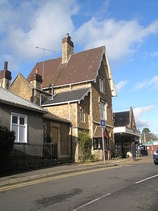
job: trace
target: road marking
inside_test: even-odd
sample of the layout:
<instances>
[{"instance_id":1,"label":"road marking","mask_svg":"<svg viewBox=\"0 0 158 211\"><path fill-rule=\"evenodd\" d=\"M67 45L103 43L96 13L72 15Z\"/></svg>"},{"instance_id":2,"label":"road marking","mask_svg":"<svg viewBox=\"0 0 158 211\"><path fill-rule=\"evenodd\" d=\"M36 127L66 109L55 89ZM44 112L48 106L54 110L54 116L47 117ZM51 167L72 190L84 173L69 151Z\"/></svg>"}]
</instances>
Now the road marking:
<instances>
[{"instance_id":1,"label":"road marking","mask_svg":"<svg viewBox=\"0 0 158 211\"><path fill-rule=\"evenodd\" d=\"M152 179L156 177L158 177L158 173L157 175L152 176L139 181L135 182L137 184L141 183L148 180Z\"/></svg>"},{"instance_id":2,"label":"road marking","mask_svg":"<svg viewBox=\"0 0 158 211\"><path fill-rule=\"evenodd\" d=\"M8 191L14 189L16 189L24 187L38 184L42 183L56 180L61 179L62 179L74 176L78 176L84 174L92 173L93 172L102 171L115 168L120 168L120 166L116 166L112 167L106 167L105 169L105 167L97 169L90 169L86 171L76 172L72 172L64 175L52 176L41 179L34 180L25 182L23 182L16 184L10 185L3 187L0 188L0 192Z\"/></svg>"},{"instance_id":3,"label":"road marking","mask_svg":"<svg viewBox=\"0 0 158 211\"><path fill-rule=\"evenodd\" d=\"M73 210L74 211L76 211L89 205L95 203L95 202L100 200L112 194L110 193L108 193L104 195L95 199L84 204L80 206Z\"/></svg>"}]
</instances>

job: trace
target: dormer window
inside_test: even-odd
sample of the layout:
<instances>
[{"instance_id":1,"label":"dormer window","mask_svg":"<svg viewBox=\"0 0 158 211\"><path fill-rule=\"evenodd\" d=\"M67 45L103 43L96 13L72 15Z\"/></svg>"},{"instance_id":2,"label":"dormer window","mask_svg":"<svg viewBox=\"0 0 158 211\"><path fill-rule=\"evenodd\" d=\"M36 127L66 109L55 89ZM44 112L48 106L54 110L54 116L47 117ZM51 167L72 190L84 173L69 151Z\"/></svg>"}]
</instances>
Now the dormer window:
<instances>
[{"instance_id":1,"label":"dormer window","mask_svg":"<svg viewBox=\"0 0 158 211\"><path fill-rule=\"evenodd\" d=\"M104 93L103 92L103 79L101 78L99 78L99 82L100 92Z\"/></svg>"}]
</instances>

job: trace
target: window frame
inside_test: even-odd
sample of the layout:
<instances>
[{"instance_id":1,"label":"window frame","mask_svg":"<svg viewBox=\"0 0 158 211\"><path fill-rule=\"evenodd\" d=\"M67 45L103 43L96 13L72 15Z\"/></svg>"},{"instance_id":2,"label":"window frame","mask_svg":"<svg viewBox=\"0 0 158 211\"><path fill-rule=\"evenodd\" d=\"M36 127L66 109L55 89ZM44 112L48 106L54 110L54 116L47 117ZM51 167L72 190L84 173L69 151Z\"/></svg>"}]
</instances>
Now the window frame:
<instances>
[{"instance_id":1,"label":"window frame","mask_svg":"<svg viewBox=\"0 0 158 211\"><path fill-rule=\"evenodd\" d=\"M104 82L102 77L99 77L99 88L100 92L104 93Z\"/></svg>"},{"instance_id":2,"label":"window frame","mask_svg":"<svg viewBox=\"0 0 158 211\"><path fill-rule=\"evenodd\" d=\"M85 118L84 107L81 107L81 122L85 122Z\"/></svg>"},{"instance_id":3,"label":"window frame","mask_svg":"<svg viewBox=\"0 0 158 211\"><path fill-rule=\"evenodd\" d=\"M100 101L100 114L101 120L107 120L107 103L106 103L102 101Z\"/></svg>"},{"instance_id":4,"label":"window frame","mask_svg":"<svg viewBox=\"0 0 158 211\"><path fill-rule=\"evenodd\" d=\"M94 138L93 141L93 150L102 150L102 138Z\"/></svg>"},{"instance_id":5,"label":"window frame","mask_svg":"<svg viewBox=\"0 0 158 211\"><path fill-rule=\"evenodd\" d=\"M16 113L12 112L11 115L11 131L15 131L15 143L25 143L29 142L27 140L27 136L28 120L27 115ZM15 122L17 123L13 122L13 118L15 117L17 118L17 122ZM21 122L21 120L24 120L24 122ZM22 123L24 124L21 124Z\"/></svg>"}]
</instances>

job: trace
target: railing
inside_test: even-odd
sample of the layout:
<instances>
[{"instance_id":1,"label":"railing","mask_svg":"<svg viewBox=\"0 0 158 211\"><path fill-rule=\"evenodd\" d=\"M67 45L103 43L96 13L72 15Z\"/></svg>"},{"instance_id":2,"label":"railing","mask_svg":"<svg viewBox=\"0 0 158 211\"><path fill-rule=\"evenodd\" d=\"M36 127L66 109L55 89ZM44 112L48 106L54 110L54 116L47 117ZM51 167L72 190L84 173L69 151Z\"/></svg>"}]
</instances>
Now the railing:
<instances>
[{"instance_id":1,"label":"railing","mask_svg":"<svg viewBox=\"0 0 158 211\"><path fill-rule=\"evenodd\" d=\"M47 143L45 143L41 145L34 144L20 143L15 143L13 148L11 152L9 157L16 158L20 158L24 160L25 159L37 159L42 158L53 159L57 159L57 144Z\"/></svg>"}]
</instances>

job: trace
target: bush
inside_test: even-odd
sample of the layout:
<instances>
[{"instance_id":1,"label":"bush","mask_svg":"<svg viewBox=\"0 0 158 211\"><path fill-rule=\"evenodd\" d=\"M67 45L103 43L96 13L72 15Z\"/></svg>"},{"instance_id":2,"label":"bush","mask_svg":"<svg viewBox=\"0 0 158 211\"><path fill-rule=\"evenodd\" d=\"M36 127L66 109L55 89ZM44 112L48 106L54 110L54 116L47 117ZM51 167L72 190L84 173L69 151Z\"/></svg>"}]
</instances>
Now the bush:
<instances>
[{"instance_id":1,"label":"bush","mask_svg":"<svg viewBox=\"0 0 158 211\"><path fill-rule=\"evenodd\" d=\"M10 153L14 145L15 136L15 132L14 131L10 131L7 127L3 126L0 125L0 160L5 159Z\"/></svg>"},{"instance_id":2,"label":"bush","mask_svg":"<svg viewBox=\"0 0 158 211\"><path fill-rule=\"evenodd\" d=\"M81 148L83 155L83 159L85 162L85 160L90 158L91 156L92 139L91 139L87 133L79 132L78 139L79 137L79 145Z\"/></svg>"},{"instance_id":3,"label":"bush","mask_svg":"<svg viewBox=\"0 0 158 211\"><path fill-rule=\"evenodd\" d=\"M111 158L115 158L118 157L118 154L116 149L112 149L114 150L111 150Z\"/></svg>"}]
</instances>

